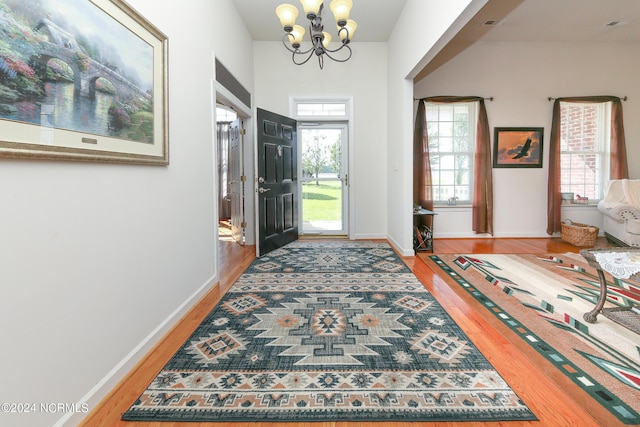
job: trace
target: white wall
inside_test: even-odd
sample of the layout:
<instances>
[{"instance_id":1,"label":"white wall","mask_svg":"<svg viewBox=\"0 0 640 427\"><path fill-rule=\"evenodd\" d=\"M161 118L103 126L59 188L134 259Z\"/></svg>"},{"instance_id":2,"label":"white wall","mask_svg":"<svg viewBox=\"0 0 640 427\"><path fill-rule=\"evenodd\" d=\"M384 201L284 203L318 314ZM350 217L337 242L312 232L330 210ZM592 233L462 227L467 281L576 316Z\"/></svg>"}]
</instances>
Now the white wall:
<instances>
[{"instance_id":1,"label":"white wall","mask_svg":"<svg viewBox=\"0 0 640 427\"><path fill-rule=\"evenodd\" d=\"M214 55L252 95L252 104L254 90L252 45L253 41L249 33L238 29L244 28L244 24L238 16L232 1L215 1L215 11L212 16L208 16L213 33L212 42L215 49ZM254 153L253 148L253 122L251 106L247 106L226 88L216 83L216 89L218 93L217 100L234 109L240 118L247 133L244 137L244 154L245 174L248 183L252 183L254 179L253 166ZM254 208L254 200L248 187L245 199L245 219L247 223L245 244L250 245L255 244Z\"/></svg>"},{"instance_id":2,"label":"white wall","mask_svg":"<svg viewBox=\"0 0 640 427\"><path fill-rule=\"evenodd\" d=\"M254 42L255 84L255 106L289 117L289 100L291 96L305 95L314 96L323 95L352 96L354 104L354 151L355 170L350 172L351 191L355 199L354 219L355 227L351 235L357 239L386 237L386 207L387 203L386 148L387 123L386 112L387 52L385 43L352 43L353 57L347 62L338 64L326 59L324 69L320 70L315 57L305 64L300 66L293 64L288 53L280 42Z\"/></svg>"},{"instance_id":3,"label":"white wall","mask_svg":"<svg viewBox=\"0 0 640 427\"><path fill-rule=\"evenodd\" d=\"M432 0L408 0L389 40L388 83L388 94L387 112L389 123L387 139L388 201L388 238L396 248L406 255L412 255L412 207L413 203L412 180L413 173L412 152L414 109L413 76L420 71L419 66L434 56L455 33L453 29L462 27L487 0L453 0L445 2Z\"/></svg>"},{"instance_id":4,"label":"white wall","mask_svg":"<svg viewBox=\"0 0 640 427\"><path fill-rule=\"evenodd\" d=\"M212 94L213 56L218 48L226 66L250 89L252 85L251 43L235 36L245 28L228 1L193 0L188 4L150 0L129 0L130 4L169 37L169 96L170 166L162 167L0 159L0 322L3 331L0 364L3 368L0 402L75 403L87 400L90 410L167 328L166 319L171 321L196 301L191 300L217 281L216 248L217 239ZM72 415L69 425L74 425L84 414L34 414L17 415L1 413L0 425L47 426Z\"/></svg>"},{"instance_id":5,"label":"white wall","mask_svg":"<svg viewBox=\"0 0 640 427\"><path fill-rule=\"evenodd\" d=\"M493 169L494 195L494 228L496 237L546 237L548 150L553 103L548 101L548 97L595 95L629 96L629 101L623 103L630 173L631 178L640 178L640 146L635 135L640 134L640 122L634 118L640 116L640 103L634 101L640 98L638 79L640 71L640 45L544 43L495 43L483 42L472 46L415 85L416 98L439 95L462 95L493 96L496 100L486 103L493 145L493 127L544 126L543 169ZM434 232L435 237L455 237L472 236L470 210L460 208L450 209L441 208ZM572 207L563 211L563 217L601 227L603 219L595 207Z\"/></svg>"}]
</instances>

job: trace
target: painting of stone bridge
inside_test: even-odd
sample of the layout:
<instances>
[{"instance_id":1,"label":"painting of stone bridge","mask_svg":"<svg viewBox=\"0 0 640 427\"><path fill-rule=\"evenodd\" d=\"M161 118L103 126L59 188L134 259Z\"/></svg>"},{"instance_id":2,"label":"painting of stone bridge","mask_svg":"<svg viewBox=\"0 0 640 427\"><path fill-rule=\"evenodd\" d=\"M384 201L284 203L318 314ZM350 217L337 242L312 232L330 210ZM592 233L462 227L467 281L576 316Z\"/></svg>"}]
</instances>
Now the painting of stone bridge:
<instances>
[{"instance_id":1,"label":"painting of stone bridge","mask_svg":"<svg viewBox=\"0 0 640 427\"><path fill-rule=\"evenodd\" d=\"M0 0L0 120L37 124L94 135L114 137L134 143L155 144L157 137L154 132L154 94L153 47L87 0Z\"/></svg>"},{"instance_id":2,"label":"painting of stone bridge","mask_svg":"<svg viewBox=\"0 0 640 427\"><path fill-rule=\"evenodd\" d=\"M61 60L71 67L74 77L74 90L82 96L95 97L97 78L104 78L116 87L117 97L120 101L131 104L137 99L142 98L151 99L151 93L143 91L134 83L118 72L118 67L110 65L105 65L85 55L73 36L64 32L52 22L43 18L34 29L39 32L50 35L50 41L41 42L30 59L30 63L38 65L37 69L42 69L53 57Z\"/></svg>"}]
</instances>

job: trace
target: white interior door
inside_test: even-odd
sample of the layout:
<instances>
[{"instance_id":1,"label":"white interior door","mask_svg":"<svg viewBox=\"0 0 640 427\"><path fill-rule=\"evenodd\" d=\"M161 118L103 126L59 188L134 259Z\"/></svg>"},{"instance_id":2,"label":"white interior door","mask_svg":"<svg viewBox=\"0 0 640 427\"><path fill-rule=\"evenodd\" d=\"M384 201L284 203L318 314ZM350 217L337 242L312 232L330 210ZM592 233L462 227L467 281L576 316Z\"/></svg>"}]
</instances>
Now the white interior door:
<instances>
[{"instance_id":1,"label":"white interior door","mask_svg":"<svg viewBox=\"0 0 640 427\"><path fill-rule=\"evenodd\" d=\"M245 245L245 230L246 226L245 215L245 184L246 180L244 172L244 165L243 134L241 122L238 118L230 124L229 147L229 191L231 215L230 218L231 231L233 239L240 244Z\"/></svg>"}]
</instances>

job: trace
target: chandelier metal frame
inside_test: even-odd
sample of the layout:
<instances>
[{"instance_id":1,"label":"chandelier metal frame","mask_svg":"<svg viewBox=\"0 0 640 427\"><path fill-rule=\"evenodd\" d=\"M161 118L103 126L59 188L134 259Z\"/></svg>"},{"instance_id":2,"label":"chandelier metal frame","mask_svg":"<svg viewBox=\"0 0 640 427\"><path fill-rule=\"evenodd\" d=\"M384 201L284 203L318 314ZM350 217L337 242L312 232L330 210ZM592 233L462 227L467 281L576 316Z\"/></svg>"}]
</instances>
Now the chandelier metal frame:
<instances>
[{"instance_id":1,"label":"chandelier metal frame","mask_svg":"<svg viewBox=\"0 0 640 427\"><path fill-rule=\"evenodd\" d=\"M325 55L330 59L336 62L347 62L352 56L352 50L349 45L352 35L355 30L356 26L355 22L347 19L337 19L338 35L341 39L341 45L335 49L330 48L331 35L325 32L322 15L325 3L321 2L317 13L312 12L308 12L306 16L309 21L309 34L312 46L306 50L301 50L301 41L303 35L296 34L296 32L304 33L304 29L297 25L287 24L282 26L285 32L282 41L284 46L292 55L292 62L297 65L302 65L306 63L315 55L317 56L320 69L324 68L324 59ZM341 51L348 52L346 57L338 57L331 55Z\"/></svg>"}]
</instances>

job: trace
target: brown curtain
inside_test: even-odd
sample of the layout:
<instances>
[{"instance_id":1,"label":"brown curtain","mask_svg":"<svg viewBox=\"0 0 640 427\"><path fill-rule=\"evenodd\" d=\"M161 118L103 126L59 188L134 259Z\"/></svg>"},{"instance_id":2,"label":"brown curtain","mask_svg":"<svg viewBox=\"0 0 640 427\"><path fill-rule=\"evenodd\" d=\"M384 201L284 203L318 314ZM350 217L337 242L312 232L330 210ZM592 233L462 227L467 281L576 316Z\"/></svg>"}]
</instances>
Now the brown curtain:
<instances>
[{"instance_id":1,"label":"brown curtain","mask_svg":"<svg viewBox=\"0 0 640 427\"><path fill-rule=\"evenodd\" d=\"M548 196L548 218L547 233L561 232L561 187L560 144L560 102L595 103L612 102L610 154L610 179L623 179L628 178L628 171L621 98L612 96L590 96L585 97L568 97L554 99L549 155Z\"/></svg>"},{"instance_id":2,"label":"brown curtain","mask_svg":"<svg viewBox=\"0 0 640 427\"><path fill-rule=\"evenodd\" d=\"M474 179L472 217L472 228L474 232L493 234L493 195L490 133L484 98L473 96L466 97L450 96L433 97L423 98L419 102L414 133L414 201L428 209L432 209L433 205L431 174L428 145L427 128L424 102L445 103L479 102L478 122L476 136L476 145L474 163Z\"/></svg>"},{"instance_id":3,"label":"brown curtain","mask_svg":"<svg viewBox=\"0 0 640 427\"><path fill-rule=\"evenodd\" d=\"M429 210L433 210L433 191L428 142L426 117L425 104L423 100L419 100L415 121L414 131L413 152L413 196L414 204Z\"/></svg>"}]
</instances>

